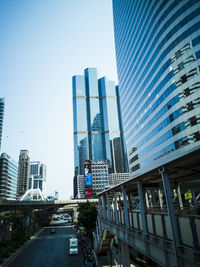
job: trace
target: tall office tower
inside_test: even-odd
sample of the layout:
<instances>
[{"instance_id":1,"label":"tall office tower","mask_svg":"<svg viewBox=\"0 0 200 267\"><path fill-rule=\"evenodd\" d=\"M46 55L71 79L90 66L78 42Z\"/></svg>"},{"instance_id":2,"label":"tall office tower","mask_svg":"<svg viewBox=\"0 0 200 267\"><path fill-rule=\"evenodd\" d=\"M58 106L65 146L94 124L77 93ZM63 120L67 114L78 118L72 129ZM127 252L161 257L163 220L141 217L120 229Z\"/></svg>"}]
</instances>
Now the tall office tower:
<instances>
[{"instance_id":1,"label":"tall office tower","mask_svg":"<svg viewBox=\"0 0 200 267\"><path fill-rule=\"evenodd\" d=\"M45 193L46 189L46 165L44 164L42 164L38 161L34 161L36 162L30 162L30 170L29 185L29 189L38 189L38 188L43 192L41 193Z\"/></svg>"},{"instance_id":2,"label":"tall office tower","mask_svg":"<svg viewBox=\"0 0 200 267\"><path fill-rule=\"evenodd\" d=\"M0 157L0 199L15 200L16 200L17 186L17 182L18 168L17 164L10 156L5 153L2 153Z\"/></svg>"},{"instance_id":3,"label":"tall office tower","mask_svg":"<svg viewBox=\"0 0 200 267\"><path fill-rule=\"evenodd\" d=\"M128 168L126 152L124 141L118 92L118 88L113 81L108 81L106 77L97 80L97 68L86 68L83 75L79 75L73 76L72 83L73 81L73 97L74 143L74 154L75 176L84 174L84 166L85 160L100 161L104 160L109 162L110 172L119 173L128 172Z\"/></svg>"},{"instance_id":4,"label":"tall office tower","mask_svg":"<svg viewBox=\"0 0 200 267\"><path fill-rule=\"evenodd\" d=\"M30 161L29 152L26 150L21 150L20 153L18 165L18 181L17 196L20 197L24 195L29 188L28 186L29 186L30 167Z\"/></svg>"},{"instance_id":5,"label":"tall office tower","mask_svg":"<svg viewBox=\"0 0 200 267\"><path fill-rule=\"evenodd\" d=\"M79 176L79 182L84 172L84 168L85 160L89 160L93 163L103 161L108 165L108 173L128 173L128 165L121 118L120 102L118 88L113 81L109 81L106 77L99 79L97 77L97 68L86 68L83 75L79 75L73 76L72 82L73 84L73 98L74 132L74 158L75 174L74 181L77 181L77 177ZM96 179L93 179L93 187L95 193L99 185L100 184L95 184ZM73 191L78 193L78 188ZM105 181L104 187L108 184ZM82 181L78 184L82 185ZM91 189L89 194L91 194Z\"/></svg>"},{"instance_id":6,"label":"tall office tower","mask_svg":"<svg viewBox=\"0 0 200 267\"><path fill-rule=\"evenodd\" d=\"M200 0L187 1L189 0L178 1L134 0L130 1L118 0L113 0L113 7L115 42L118 73L122 115L129 162L129 167L132 177L162 165L172 160L174 160L192 151L200 148L200 34Z\"/></svg>"},{"instance_id":7,"label":"tall office tower","mask_svg":"<svg viewBox=\"0 0 200 267\"><path fill-rule=\"evenodd\" d=\"M4 98L0 98L0 149L1 151L1 146L2 134L3 124L4 110Z\"/></svg>"}]
</instances>

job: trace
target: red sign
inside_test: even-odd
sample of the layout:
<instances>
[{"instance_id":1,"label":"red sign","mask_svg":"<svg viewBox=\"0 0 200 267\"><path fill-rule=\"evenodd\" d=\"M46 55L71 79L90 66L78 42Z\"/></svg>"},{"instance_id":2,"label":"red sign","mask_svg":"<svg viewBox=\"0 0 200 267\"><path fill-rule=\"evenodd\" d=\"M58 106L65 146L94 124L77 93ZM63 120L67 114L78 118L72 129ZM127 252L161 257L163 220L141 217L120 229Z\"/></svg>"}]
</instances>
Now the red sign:
<instances>
[{"instance_id":1,"label":"red sign","mask_svg":"<svg viewBox=\"0 0 200 267\"><path fill-rule=\"evenodd\" d=\"M92 196L92 189L89 189L85 190L85 196L88 197Z\"/></svg>"}]
</instances>

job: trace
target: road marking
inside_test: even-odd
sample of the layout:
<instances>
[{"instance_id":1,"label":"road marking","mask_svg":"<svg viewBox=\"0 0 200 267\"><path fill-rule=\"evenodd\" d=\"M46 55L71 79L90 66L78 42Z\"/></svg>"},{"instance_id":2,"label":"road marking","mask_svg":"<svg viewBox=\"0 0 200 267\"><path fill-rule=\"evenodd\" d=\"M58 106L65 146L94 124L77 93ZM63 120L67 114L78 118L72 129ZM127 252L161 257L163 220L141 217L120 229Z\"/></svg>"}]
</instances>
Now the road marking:
<instances>
[{"instance_id":1,"label":"road marking","mask_svg":"<svg viewBox=\"0 0 200 267\"><path fill-rule=\"evenodd\" d=\"M43 227L42 230L38 232L34 237L33 235L33 238L28 240L26 244L21 247L16 253L16 255L15 253L12 258L12 255L11 257L8 261L8 262L2 265L2 267L7 267L19 254L33 242L39 235L41 233L45 230L44 229Z\"/></svg>"}]
</instances>

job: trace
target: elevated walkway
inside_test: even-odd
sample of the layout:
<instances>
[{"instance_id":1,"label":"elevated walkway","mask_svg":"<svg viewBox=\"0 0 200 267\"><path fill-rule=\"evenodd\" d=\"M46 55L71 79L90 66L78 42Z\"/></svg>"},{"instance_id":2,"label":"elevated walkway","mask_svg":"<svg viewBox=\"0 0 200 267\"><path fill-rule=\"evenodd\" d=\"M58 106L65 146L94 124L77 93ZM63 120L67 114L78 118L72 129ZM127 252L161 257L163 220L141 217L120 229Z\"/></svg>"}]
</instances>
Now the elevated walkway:
<instances>
[{"instance_id":1,"label":"elevated walkway","mask_svg":"<svg viewBox=\"0 0 200 267\"><path fill-rule=\"evenodd\" d=\"M159 168L114 187L99 194L99 210L95 242L95 248L98 255L112 253L112 248L113 240L117 240L121 260L120 264L124 266L130 266L130 262L122 254L130 255L129 250L135 251L135 255L140 254L161 266L195 267L199 266L200 260L200 204L198 200L198 195L200 188L200 153L197 151L180 159Z\"/></svg>"},{"instance_id":2,"label":"elevated walkway","mask_svg":"<svg viewBox=\"0 0 200 267\"><path fill-rule=\"evenodd\" d=\"M70 206L77 206L78 204L85 203L89 202L90 203L98 204L98 199L82 199L64 200L43 201L35 200L37 201L31 200L18 201L12 200L6 200L2 199L4 200L0 200L0 211L9 210L13 210L17 208L18 207L23 207L27 206L38 209L61 208L59 207Z\"/></svg>"}]
</instances>

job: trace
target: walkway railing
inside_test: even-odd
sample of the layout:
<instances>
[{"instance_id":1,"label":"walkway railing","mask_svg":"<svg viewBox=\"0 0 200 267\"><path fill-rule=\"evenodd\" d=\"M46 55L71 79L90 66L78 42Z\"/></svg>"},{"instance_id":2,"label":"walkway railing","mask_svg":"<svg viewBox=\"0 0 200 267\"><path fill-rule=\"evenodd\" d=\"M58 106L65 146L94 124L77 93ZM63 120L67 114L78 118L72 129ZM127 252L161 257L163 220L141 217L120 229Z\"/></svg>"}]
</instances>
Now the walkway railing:
<instances>
[{"instance_id":1,"label":"walkway railing","mask_svg":"<svg viewBox=\"0 0 200 267\"><path fill-rule=\"evenodd\" d=\"M176 214L176 218L179 232L181 239L181 245L190 247L196 249L200 249L200 215L186 215ZM162 238L169 241L173 241L169 217L166 212L146 212L147 230L149 235L153 235L155 237ZM125 212L122 210L118 210L117 213L118 219L118 223L117 223L114 209L110 209L110 221L109 218L108 211L106 208L106 218L104 218L103 214L104 213L100 212L100 217L105 220L108 220L113 223L117 224L121 227L124 228L126 227L125 222ZM139 210L135 211L129 211L129 228L135 230L143 232L143 228L141 214Z\"/></svg>"}]
</instances>

